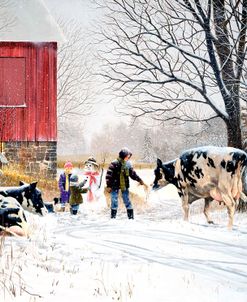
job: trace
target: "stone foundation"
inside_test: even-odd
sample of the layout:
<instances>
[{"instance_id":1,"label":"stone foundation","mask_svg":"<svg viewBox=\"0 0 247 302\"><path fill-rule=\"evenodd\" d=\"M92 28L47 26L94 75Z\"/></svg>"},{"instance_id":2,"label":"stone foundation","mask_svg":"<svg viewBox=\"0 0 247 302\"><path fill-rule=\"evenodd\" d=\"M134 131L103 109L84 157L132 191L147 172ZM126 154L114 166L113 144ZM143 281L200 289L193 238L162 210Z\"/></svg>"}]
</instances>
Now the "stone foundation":
<instances>
[{"instance_id":1,"label":"stone foundation","mask_svg":"<svg viewBox=\"0 0 247 302\"><path fill-rule=\"evenodd\" d=\"M57 170L57 142L5 142L3 152L10 163L14 163L20 166L23 170L25 174L30 175L36 175L38 174L43 177L56 178Z\"/></svg>"}]
</instances>

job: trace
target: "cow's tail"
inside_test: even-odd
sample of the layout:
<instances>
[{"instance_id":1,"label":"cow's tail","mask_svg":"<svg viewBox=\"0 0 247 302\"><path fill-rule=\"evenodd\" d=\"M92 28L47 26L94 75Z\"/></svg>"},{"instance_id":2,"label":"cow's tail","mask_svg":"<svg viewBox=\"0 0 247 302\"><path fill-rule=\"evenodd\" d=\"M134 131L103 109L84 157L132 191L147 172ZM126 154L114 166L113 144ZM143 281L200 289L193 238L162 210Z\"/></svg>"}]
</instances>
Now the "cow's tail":
<instances>
[{"instance_id":1,"label":"cow's tail","mask_svg":"<svg viewBox=\"0 0 247 302\"><path fill-rule=\"evenodd\" d=\"M242 174L242 180L243 190L242 190L246 196L247 194L247 167L245 164Z\"/></svg>"},{"instance_id":2,"label":"cow's tail","mask_svg":"<svg viewBox=\"0 0 247 302\"><path fill-rule=\"evenodd\" d=\"M247 210L247 163L245 163L242 173L242 191L240 195L240 199L236 210L240 212L246 212Z\"/></svg>"}]
</instances>

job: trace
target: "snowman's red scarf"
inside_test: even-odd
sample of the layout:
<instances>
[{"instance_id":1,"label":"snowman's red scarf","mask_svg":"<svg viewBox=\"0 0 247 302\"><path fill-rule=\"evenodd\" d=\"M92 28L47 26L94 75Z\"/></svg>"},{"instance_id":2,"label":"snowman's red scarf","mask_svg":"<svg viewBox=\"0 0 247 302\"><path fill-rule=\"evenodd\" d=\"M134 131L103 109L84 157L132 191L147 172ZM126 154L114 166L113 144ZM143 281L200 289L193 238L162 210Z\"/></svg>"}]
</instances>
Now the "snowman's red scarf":
<instances>
[{"instance_id":1,"label":"snowman's red scarf","mask_svg":"<svg viewBox=\"0 0 247 302\"><path fill-rule=\"evenodd\" d=\"M92 189L92 184L95 183L96 185L97 178L96 180L96 176L99 176L99 172L95 171L97 172L87 171L89 172L84 172L84 175L89 177L89 186L90 188L87 195L87 200L89 201L93 201L94 197L93 193L91 187Z\"/></svg>"}]
</instances>

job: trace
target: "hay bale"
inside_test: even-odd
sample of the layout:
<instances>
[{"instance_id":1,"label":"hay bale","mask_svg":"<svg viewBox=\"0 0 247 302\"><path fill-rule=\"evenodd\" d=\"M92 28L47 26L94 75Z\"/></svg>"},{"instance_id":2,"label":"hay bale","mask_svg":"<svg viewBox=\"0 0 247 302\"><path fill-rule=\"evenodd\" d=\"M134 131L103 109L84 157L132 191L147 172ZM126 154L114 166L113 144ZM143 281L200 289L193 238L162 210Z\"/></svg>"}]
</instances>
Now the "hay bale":
<instances>
[{"instance_id":1,"label":"hay bale","mask_svg":"<svg viewBox=\"0 0 247 302\"><path fill-rule=\"evenodd\" d=\"M141 209L146 208L149 191L147 188L145 190L144 186L137 185L130 188L129 197L132 203L134 209ZM107 192L105 187L104 192L106 198L107 205L110 209L111 205L111 197L110 193ZM125 208L122 198L120 189L119 191L119 208Z\"/></svg>"}]
</instances>

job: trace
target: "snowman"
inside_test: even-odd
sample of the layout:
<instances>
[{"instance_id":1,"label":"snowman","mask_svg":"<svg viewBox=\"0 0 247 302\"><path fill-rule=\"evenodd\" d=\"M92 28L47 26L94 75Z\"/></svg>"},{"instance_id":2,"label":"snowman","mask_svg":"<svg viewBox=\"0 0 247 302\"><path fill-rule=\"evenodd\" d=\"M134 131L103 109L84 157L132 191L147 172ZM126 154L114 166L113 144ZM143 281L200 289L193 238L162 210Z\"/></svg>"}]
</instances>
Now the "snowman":
<instances>
[{"instance_id":1,"label":"snowman","mask_svg":"<svg viewBox=\"0 0 247 302\"><path fill-rule=\"evenodd\" d=\"M95 159L92 157L90 157L85 161L84 166L83 173L83 178L87 180L85 187L88 187L89 189L85 196L84 203L93 208L99 208L106 207L106 199L104 194L103 175L103 168L100 172L99 170L99 166Z\"/></svg>"}]
</instances>

